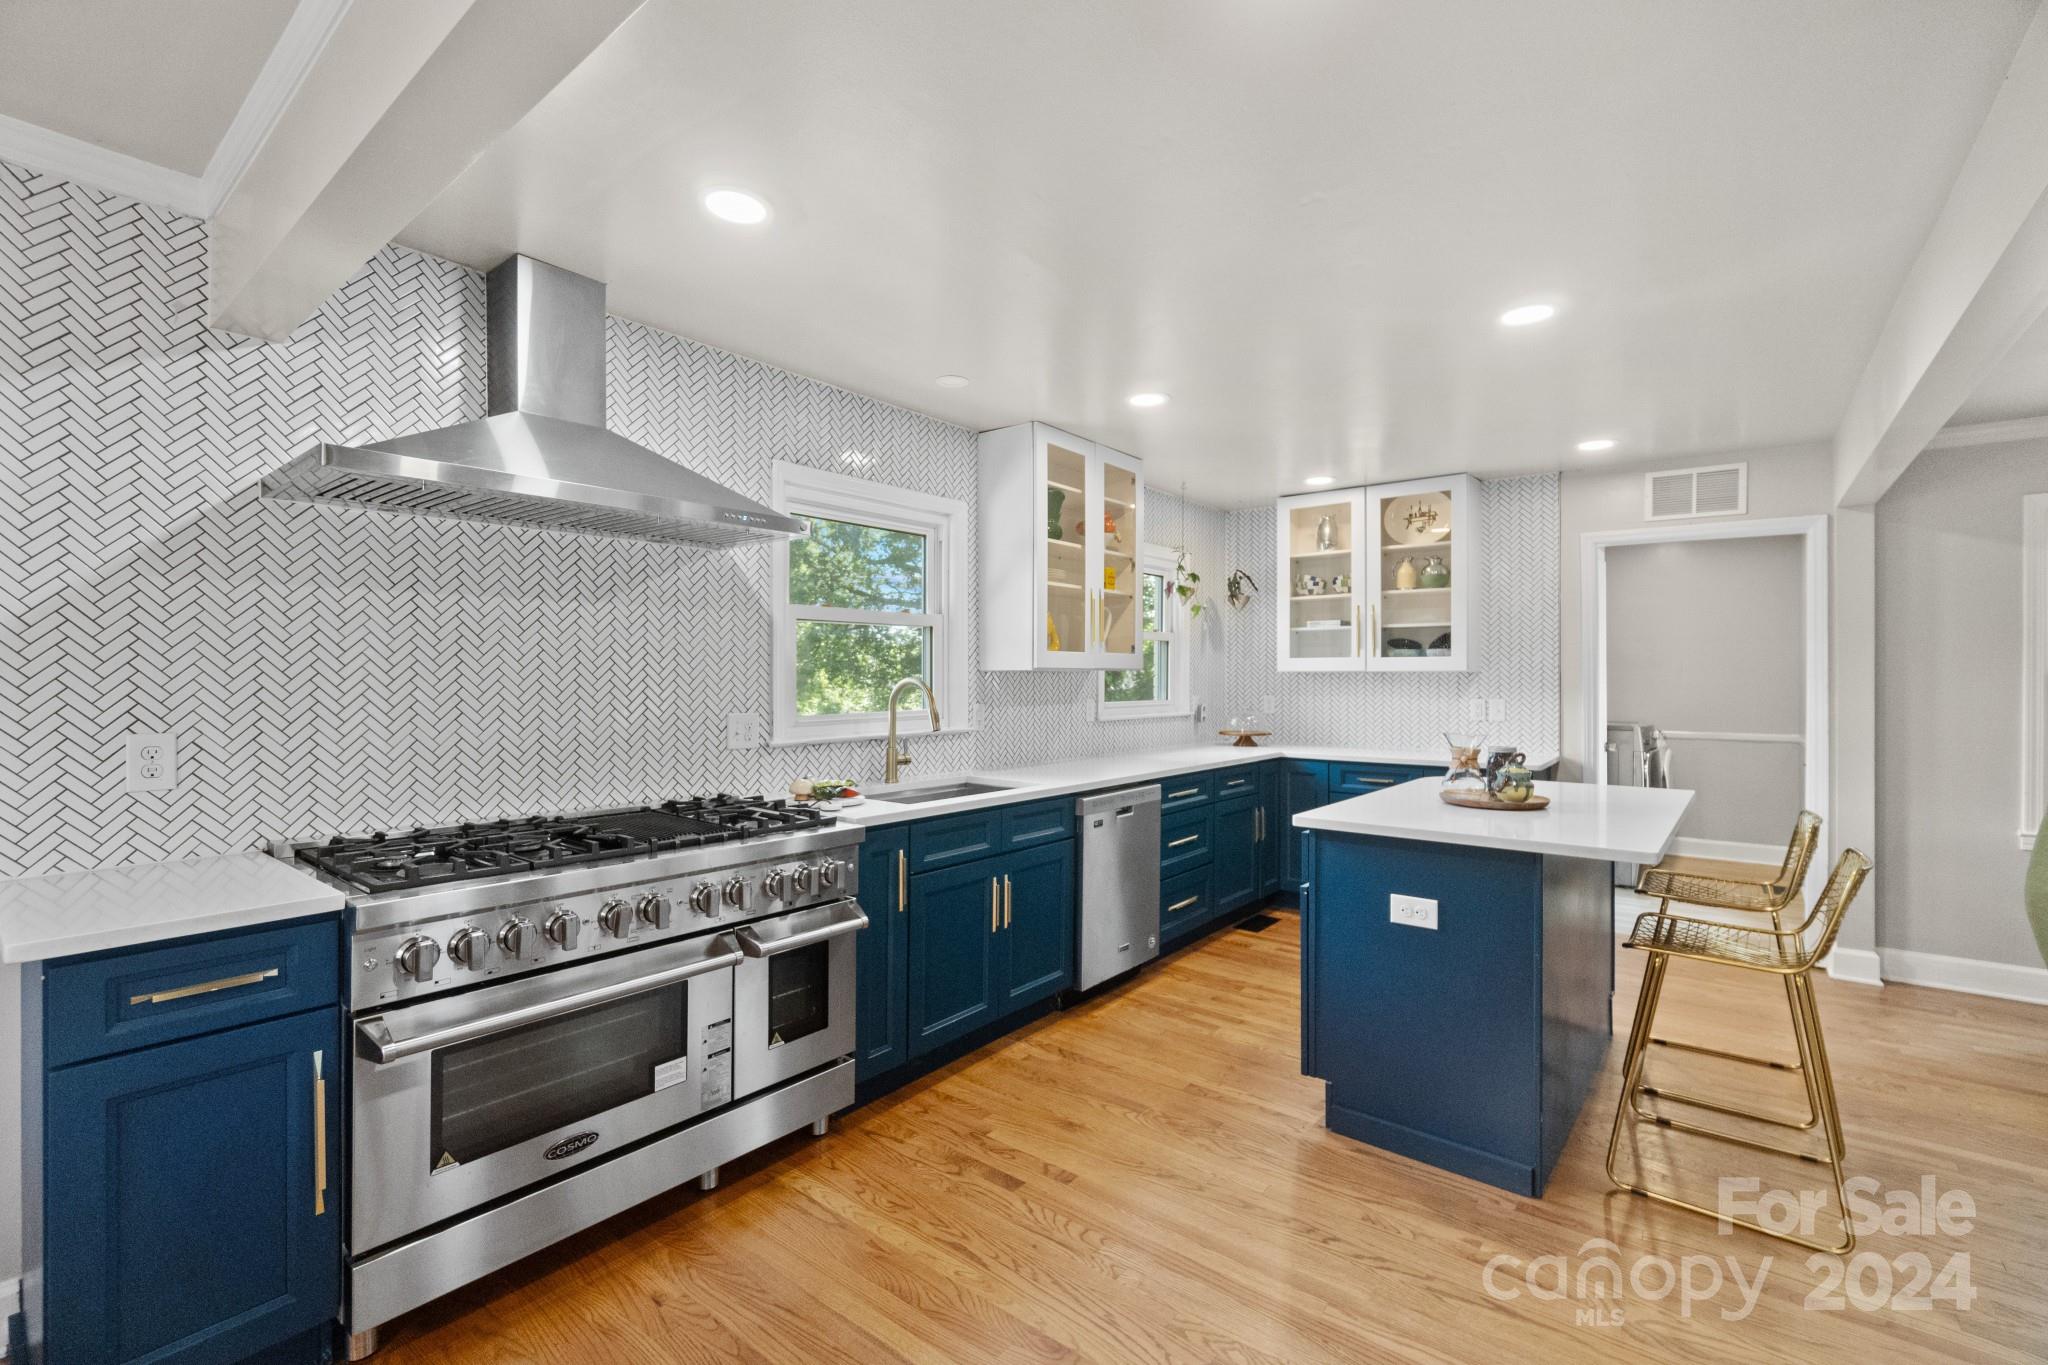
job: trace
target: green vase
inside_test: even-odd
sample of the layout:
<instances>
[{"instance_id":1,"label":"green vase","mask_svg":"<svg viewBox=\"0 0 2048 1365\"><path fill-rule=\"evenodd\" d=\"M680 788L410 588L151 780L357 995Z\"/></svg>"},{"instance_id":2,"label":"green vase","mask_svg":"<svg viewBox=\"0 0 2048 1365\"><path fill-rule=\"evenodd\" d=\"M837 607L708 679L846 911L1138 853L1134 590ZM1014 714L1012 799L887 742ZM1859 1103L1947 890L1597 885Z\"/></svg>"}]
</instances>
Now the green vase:
<instances>
[{"instance_id":1,"label":"green vase","mask_svg":"<svg viewBox=\"0 0 2048 1365\"><path fill-rule=\"evenodd\" d=\"M1047 539L1055 541L1064 540L1064 535L1060 522L1061 511L1066 494L1064 490L1050 487L1047 491L1048 503L1048 518Z\"/></svg>"}]
</instances>

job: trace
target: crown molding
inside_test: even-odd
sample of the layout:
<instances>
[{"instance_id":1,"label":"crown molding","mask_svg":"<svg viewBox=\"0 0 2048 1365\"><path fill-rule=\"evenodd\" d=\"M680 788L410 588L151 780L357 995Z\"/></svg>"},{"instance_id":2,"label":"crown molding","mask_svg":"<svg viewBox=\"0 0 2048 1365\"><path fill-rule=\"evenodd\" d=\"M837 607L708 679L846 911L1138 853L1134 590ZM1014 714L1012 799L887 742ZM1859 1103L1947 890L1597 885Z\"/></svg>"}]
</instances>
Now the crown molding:
<instances>
[{"instance_id":1,"label":"crown molding","mask_svg":"<svg viewBox=\"0 0 2048 1365\"><path fill-rule=\"evenodd\" d=\"M0 114L0 159L82 185L167 208L174 212L204 220L213 217L253 160L348 9L352 0L300 0L201 175L180 172L89 142Z\"/></svg>"},{"instance_id":2,"label":"crown molding","mask_svg":"<svg viewBox=\"0 0 2048 1365\"><path fill-rule=\"evenodd\" d=\"M1930 440L1926 448L1930 450L1966 447L2048 438L2048 415L2009 420L1945 427Z\"/></svg>"}]
</instances>

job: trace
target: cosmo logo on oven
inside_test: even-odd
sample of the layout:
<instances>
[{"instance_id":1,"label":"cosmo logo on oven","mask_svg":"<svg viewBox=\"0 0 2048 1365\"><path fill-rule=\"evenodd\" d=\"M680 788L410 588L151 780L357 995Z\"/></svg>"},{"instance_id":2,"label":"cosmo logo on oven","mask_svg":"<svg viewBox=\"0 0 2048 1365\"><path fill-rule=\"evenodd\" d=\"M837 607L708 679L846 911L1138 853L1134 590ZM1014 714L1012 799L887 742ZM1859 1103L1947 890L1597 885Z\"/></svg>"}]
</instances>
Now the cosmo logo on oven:
<instances>
[{"instance_id":1,"label":"cosmo logo on oven","mask_svg":"<svg viewBox=\"0 0 2048 1365\"><path fill-rule=\"evenodd\" d=\"M544 1153L544 1158L551 1161L561 1160L584 1151L599 1141L600 1135L597 1131L585 1131L571 1136L549 1147Z\"/></svg>"}]
</instances>

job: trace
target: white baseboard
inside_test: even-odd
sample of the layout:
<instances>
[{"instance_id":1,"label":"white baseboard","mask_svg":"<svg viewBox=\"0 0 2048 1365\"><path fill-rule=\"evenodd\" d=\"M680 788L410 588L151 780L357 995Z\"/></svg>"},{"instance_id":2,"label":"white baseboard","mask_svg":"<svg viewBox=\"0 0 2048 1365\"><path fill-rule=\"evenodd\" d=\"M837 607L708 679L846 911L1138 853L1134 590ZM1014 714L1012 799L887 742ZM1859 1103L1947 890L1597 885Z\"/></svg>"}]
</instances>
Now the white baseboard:
<instances>
[{"instance_id":1,"label":"white baseboard","mask_svg":"<svg viewBox=\"0 0 2048 1365\"><path fill-rule=\"evenodd\" d=\"M1870 949L1850 948L1836 946L1823 964L1832 979L1880 987L1888 974L1883 972L1879 951Z\"/></svg>"},{"instance_id":2,"label":"white baseboard","mask_svg":"<svg viewBox=\"0 0 2048 1365\"><path fill-rule=\"evenodd\" d=\"M1885 981L1919 985L2035 1004L2048 1004L2048 967L2035 967L1888 948L1879 950Z\"/></svg>"},{"instance_id":3,"label":"white baseboard","mask_svg":"<svg viewBox=\"0 0 2048 1365\"><path fill-rule=\"evenodd\" d=\"M1774 867L1782 863L1785 855L1785 845L1777 845L1680 837L1672 839L1671 853L1684 856L1766 864Z\"/></svg>"}]
</instances>

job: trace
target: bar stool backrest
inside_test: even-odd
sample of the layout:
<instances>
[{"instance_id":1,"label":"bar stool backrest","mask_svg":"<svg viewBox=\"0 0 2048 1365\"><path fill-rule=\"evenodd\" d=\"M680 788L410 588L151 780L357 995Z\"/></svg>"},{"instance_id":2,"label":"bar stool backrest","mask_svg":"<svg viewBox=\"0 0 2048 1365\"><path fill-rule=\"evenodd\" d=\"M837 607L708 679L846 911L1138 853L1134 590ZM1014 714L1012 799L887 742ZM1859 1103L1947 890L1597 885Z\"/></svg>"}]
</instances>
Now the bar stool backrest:
<instances>
[{"instance_id":1,"label":"bar stool backrest","mask_svg":"<svg viewBox=\"0 0 2048 1365\"><path fill-rule=\"evenodd\" d=\"M1801 942L1805 940L1809 929L1818 924L1820 934L1809 952L1802 954L1806 963L1814 963L1826 955L1835 941L1848 906L1857 894L1871 867L1870 861L1855 849L1845 849L1838 859L1814 908L1798 931Z\"/></svg>"},{"instance_id":2,"label":"bar stool backrest","mask_svg":"<svg viewBox=\"0 0 2048 1365\"><path fill-rule=\"evenodd\" d=\"M1779 906L1788 903L1803 886L1816 848L1822 821L1818 814L1810 810L1802 810L1798 817L1780 869L1772 884Z\"/></svg>"}]
</instances>

